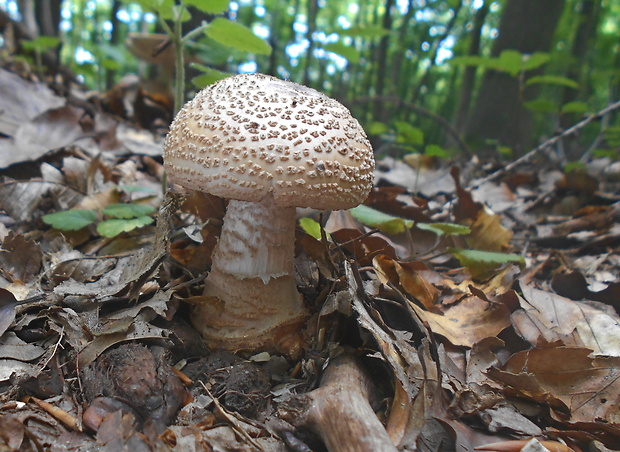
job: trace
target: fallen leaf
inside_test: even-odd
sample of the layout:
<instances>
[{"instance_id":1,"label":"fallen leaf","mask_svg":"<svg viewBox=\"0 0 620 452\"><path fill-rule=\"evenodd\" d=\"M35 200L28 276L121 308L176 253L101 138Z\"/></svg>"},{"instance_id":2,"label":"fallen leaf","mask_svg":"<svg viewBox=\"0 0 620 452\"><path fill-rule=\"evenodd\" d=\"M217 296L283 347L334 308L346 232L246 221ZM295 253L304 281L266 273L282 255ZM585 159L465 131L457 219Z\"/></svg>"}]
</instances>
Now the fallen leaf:
<instances>
[{"instance_id":1,"label":"fallen leaf","mask_svg":"<svg viewBox=\"0 0 620 452\"><path fill-rule=\"evenodd\" d=\"M444 309L442 314L438 314L424 310L411 302L411 305L419 317L428 323L431 330L436 334L442 335L454 345L471 347L478 342L486 338L495 336L510 326L510 313L505 305L496 303L492 304L474 296L468 296Z\"/></svg>"},{"instance_id":2,"label":"fallen leaf","mask_svg":"<svg viewBox=\"0 0 620 452\"><path fill-rule=\"evenodd\" d=\"M589 348L562 347L536 348L514 354L501 369L492 368L487 372L491 377L508 385L520 396L537 402L546 404L552 408L557 419L573 422L599 422L619 425L620 421L620 357L592 357Z\"/></svg>"}]
</instances>

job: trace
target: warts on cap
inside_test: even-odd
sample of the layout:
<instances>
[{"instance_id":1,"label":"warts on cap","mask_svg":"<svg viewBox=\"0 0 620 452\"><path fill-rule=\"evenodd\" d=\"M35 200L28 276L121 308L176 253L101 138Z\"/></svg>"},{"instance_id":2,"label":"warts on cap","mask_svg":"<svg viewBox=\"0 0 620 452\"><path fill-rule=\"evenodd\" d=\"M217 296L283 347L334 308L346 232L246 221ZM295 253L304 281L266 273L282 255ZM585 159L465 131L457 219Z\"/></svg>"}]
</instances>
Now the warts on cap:
<instances>
[{"instance_id":1,"label":"warts on cap","mask_svg":"<svg viewBox=\"0 0 620 452\"><path fill-rule=\"evenodd\" d=\"M260 201L270 192L277 206L311 207L318 209L345 209L358 205L366 198L373 184L374 160L371 147L361 126L340 103L310 88L262 74L242 74L224 79L203 90L178 113L166 139L164 151L165 166L172 181L191 189L200 190L226 198L249 201Z\"/></svg>"}]
</instances>

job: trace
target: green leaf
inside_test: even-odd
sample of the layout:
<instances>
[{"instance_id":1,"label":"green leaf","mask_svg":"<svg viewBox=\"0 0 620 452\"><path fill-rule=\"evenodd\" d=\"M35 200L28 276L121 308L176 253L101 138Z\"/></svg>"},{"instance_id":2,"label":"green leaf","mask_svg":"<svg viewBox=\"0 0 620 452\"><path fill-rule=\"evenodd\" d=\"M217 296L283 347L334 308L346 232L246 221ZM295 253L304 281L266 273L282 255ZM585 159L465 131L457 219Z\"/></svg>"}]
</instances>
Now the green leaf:
<instances>
[{"instance_id":1,"label":"green leaf","mask_svg":"<svg viewBox=\"0 0 620 452\"><path fill-rule=\"evenodd\" d=\"M27 40L21 41L21 44L25 50L31 51L44 52L48 50L52 49L56 47L60 44L60 38L51 36L41 36L31 40Z\"/></svg>"},{"instance_id":2,"label":"green leaf","mask_svg":"<svg viewBox=\"0 0 620 452\"><path fill-rule=\"evenodd\" d=\"M387 35L391 33L390 30L384 28L378 25L365 25L361 26L356 26L345 29L339 29L334 31L341 36L359 37L365 39L369 39L380 38Z\"/></svg>"},{"instance_id":3,"label":"green leaf","mask_svg":"<svg viewBox=\"0 0 620 452\"><path fill-rule=\"evenodd\" d=\"M514 77L523 71L530 70L537 68L548 62L550 58L549 54L538 52L531 54L523 54L515 50L503 50L498 57L464 56L452 58L450 62L456 65L468 65L482 67L507 73Z\"/></svg>"},{"instance_id":4,"label":"green leaf","mask_svg":"<svg viewBox=\"0 0 620 452\"><path fill-rule=\"evenodd\" d=\"M547 99L542 98L538 98L530 101L524 102L523 105L528 109L534 112L543 113L554 113L558 111L559 107L556 103Z\"/></svg>"},{"instance_id":5,"label":"green leaf","mask_svg":"<svg viewBox=\"0 0 620 452\"><path fill-rule=\"evenodd\" d=\"M145 216L135 218L127 219L120 219L116 218L102 221L97 226L97 231L101 236L108 237L114 237L124 232L127 232L150 224L155 220L151 217Z\"/></svg>"},{"instance_id":6,"label":"green leaf","mask_svg":"<svg viewBox=\"0 0 620 452\"><path fill-rule=\"evenodd\" d=\"M522 64L522 70L527 71L535 69L547 63L551 58L548 53L538 52L530 54L521 54Z\"/></svg>"},{"instance_id":7,"label":"green leaf","mask_svg":"<svg viewBox=\"0 0 620 452\"><path fill-rule=\"evenodd\" d=\"M229 0L183 0L183 3L188 6L193 6L198 9L206 13L211 14L220 14L224 12L228 9L229 4Z\"/></svg>"},{"instance_id":8,"label":"green leaf","mask_svg":"<svg viewBox=\"0 0 620 452\"><path fill-rule=\"evenodd\" d=\"M94 222L97 218L97 212L90 210L75 209L73 210L67 210L46 215L42 217L43 222L59 230L68 231L78 230Z\"/></svg>"},{"instance_id":9,"label":"green leaf","mask_svg":"<svg viewBox=\"0 0 620 452\"><path fill-rule=\"evenodd\" d=\"M525 266L525 259L520 255L504 253L476 250L468 250L453 248L449 248L448 252L457 258L463 266L467 267L473 277L478 277L487 274L501 266L510 263L516 263L521 266Z\"/></svg>"},{"instance_id":10,"label":"green leaf","mask_svg":"<svg viewBox=\"0 0 620 452\"><path fill-rule=\"evenodd\" d=\"M121 203L117 204L111 204L106 206L102 211L103 214L110 217L122 219L129 219L146 215L153 213L156 210L152 206L140 204L128 203Z\"/></svg>"},{"instance_id":11,"label":"green leaf","mask_svg":"<svg viewBox=\"0 0 620 452\"><path fill-rule=\"evenodd\" d=\"M492 65L493 69L504 72L506 72L513 76L517 76L523 69L523 54L515 50L505 50L500 53L498 58L492 60Z\"/></svg>"},{"instance_id":12,"label":"green leaf","mask_svg":"<svg viewBox=\"0 0 620 452\"><path fill-rule=\"evenodd\" d=\"M443 158L444 159L450 157L451 154L450 151L436 144L430 144L425 147L425 149L424 153L428 156Z\"/></svg>"},{"instance_id":13,"label":"green leaf","mask_svg":"<svg viewBox=\"0 0 620 452\"><path fill-rule=\"evenodd\" d=\"M376 136L381 135L386 133L390 130L389 129L388 125L382 122L377 121L373 121L368 127L367 131L369 135L373 135Z\"/></svg>"},{"instance_id":14,"label":"green leaf","mask_svg":"<svg viewBox=\"0 0 620 452\"><path fill-rule=\"evenodd\" d=\"M118 186L120 189L126 193L135 193L137 192L142 193L146 193L157 194L157 192L154 188L138 185L126 185L122 184Z\"/></svg>"},{"instance_id":15,"label":"green leaf","mask_svg":"<svg viewBox=\"0 0 620 452\"><path fill-rule=\"evenodd\" d=\"M585 102L577 101L573 101L567 103L562 106L561 111L563 113L573 113L582 114L586 113L590 109L589 105Z\"/></svg>"},{"instance_id":16,"label":"green leaf","mask_svg":"<svg viewBox=\"0 0 620 452\"><path fill-rule=\"evenodd\" d=\"M310 218L304 217L299 220L300 225L304 231L304 232L318 240L322 239L321 238L321 227L319 223L314 220Z\"/></svg>"},{"instance_id":17,"label":"green leaf","mask_svg":"<svg viewBox=\"0 0 620 452\"><path fill-rule=\"evenodd\" d=\"M361 57L360 52L351 45L347 45L339 41L338 42L328 43L321 47L326 51L334 53L346 59L353 64L358 63Z\"/></svg>"},{"instance_id":18,"label":"green leaf","mask_svg":"<svg viewBox=\"0 0 620 452\"><path fill-rule=\"evenodd\" d=\"M412 227L414 224L414 220L409 220L383 213L365 205L361 205L348 210L353 216L353 217L365 225L376 228L387 234L396 234L401 233Z\"/></svg>"},{"instance_id":19,"label":"green leaf","mask_svg":"<svg viewBox=\"0 0 620 452\"><path fill-rule=\"evenodd\" d=\"M192 64L191 66L201 71L204 74L194 77L191 82L198 88L201 89L220 80L229 77L235 74L219 71L203 65L197 64Z\"/></svg>"},{"instance_id":20,"label":"green leaf","mask_svg":"<svg viewBox=\"0 0 620 452\"><path fill-rule=\"evenodd\" d=\"M447 223L417 223L416 226L420 229L429 231L434 233L440 236L464 235L468 234L472 231L469 227L457 224Z\"/></svg>"},{"instance_id":21,"label":"green leaf","mask_svg":"<svg viewBox=\"0 0 620 452\"><path fill-rule=\"evenodd\" d=\"M154 12L160 17L165 20L173 20L175 16L175 4L174 0L121 0L125 3L130 4L135 3L139 4L141 8L145 11L149 11ZM184 16L181 20L184 21L189 19L190 17L185 9Z\"/></svg>"},{"instance_id":22,"label":"green leaf","mask_svg":"<svg viewBox=\"0 0 620 452\"><path fill-rule=\"evenodd\" d=\"M582 171L587 169L586 165L580 162L576 161L577 162L567 162L563 169L564 173L567 173L578 170L582 170Z\"/></svg>"},{"instance_id":23,"label":"green leaf","mask_svg":"<svg viewBox=\"0 0 620 452\"><path fill-rule=\"evenodd\" d=\"M399 143L412 145L414 146L423 144L424 140L424 135L423 131L419 128L413 126L407 122L401 121L397 121L394 123L397 133L397 137L396 141Z\"/></svg>"},{"instance_id":24,"label":"green leaf","mask_svg":"<svg viewBox=\"0 0 620 452\"><path fill-rule=\"evenodd\" d=\"M448 62L454 65L461 65L483 67L491 67L491 58L478 56L461 56L457 57L451 58Z\"/></svg>"},{"instance_id":25,"label":"green leaf","mask_svg":"<svg viewBox=\"0 0 620 452\"><path fill-rule=\"evenodd\" d=\"M263 39L255 35L250 29L239 23L229 21L221 17L217 17L208 26L205 31L207 36L220 44L242 51L265 55L270 55L272 50L270 45Z\"/></svg>"},{"instance_id":26,"label":"green leaf","mask_svg":"<svg viewBox=\"0 0 620 452\"><path fill-rule=\"evenodd\" d=\"M535 76L528 79L525 84L527 86L535 84L547 84L558 85L567 87L575 89L579 89L579 84L573 80L566 77L559 76L553 75L543 75L539 76Z\"/></svg>"}]
</instances>

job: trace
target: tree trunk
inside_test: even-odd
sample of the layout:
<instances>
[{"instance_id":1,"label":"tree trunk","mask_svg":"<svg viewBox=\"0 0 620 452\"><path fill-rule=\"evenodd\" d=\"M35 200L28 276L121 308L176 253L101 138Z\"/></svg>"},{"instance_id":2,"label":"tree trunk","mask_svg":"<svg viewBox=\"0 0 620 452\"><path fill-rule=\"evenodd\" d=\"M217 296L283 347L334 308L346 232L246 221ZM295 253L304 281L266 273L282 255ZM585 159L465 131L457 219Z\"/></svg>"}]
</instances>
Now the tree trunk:
<instances>
[{"instance_id":1,"label":"tree trunk","mask_svg":"<svg viewBox=\"0 0 620 452\"><path fill-rule=\"evenodd\" d=\"M388 47L389 43L390 35L384 35L381 39L377 49L376 63L375 66L377 73L375 84L375 91L377 96L381 96L385 93L385 89L387 70ZM385 6L385 11L382 22L383 28L391 31L392 27L392 20L391 11L394 4L394 0L387 0ZM374 109L374 119L377 121L382 121L387 122L385 116L384 105L382 102L376 102Z\"/></svg>"},{"instance_id":2,"label":"tree trunk","mask_svg":"<svg viewBox=\"0 0 620 452\"><path fill-rule=\"evenodd\" d=\"M459 99L454 122L455 129L462 133L464 128L471 102L472 93L474 89L475 80L475 76L477 69L475 66L466 66L464 70L462 79ZM468 52L468 56L480 55L481 34L489 9L489 2L485 1L475 14L472 28Z\"/></svg>"},{"instance_id":3,"label":"tree trunk","mask_svg":"<svg viewBox=\"0 0 620 452\"><path fill-rule=\"evenodd\" d=\"M306 39L308 42L308 46L306 52L306 58L302 82L305 86L311 86L310 73L310 69L313 58L312 58L314 50L314 39L313 35L316 30L316 22L319 6L318 0L309 0L307 7L308 22L307 23L308 27L306 35Z\"/></svg>"},{"instance_id":4,"label":"tree trunk","mask_svg":"<svg viewBox=\"0 0 620 452\"><path fill-rule=\"evenodd\" d=\"M488 153L494 149L488 147L487 140L494 140L496 145L510 147L517 156L525 151L532 142L531 134L533 127L533 119L530 111L523 106L523 102L532 99L536 96L537 90L528 88L522 91L519 78L489 69L484 75L476 104L467 127L467 139ZM492 56L496 57L504 50L513 49L525 54L537 52L548 52L552 45L552 41L556 27L564 6L565 0L507 0L501 17L498 36L492 48Z\"/></svg>"},{"instance_id":5,"label":"tree trunk","mask_svg":"<svg viewBox=\"0 0 620 452\"><path fill-rule=\"evenodd\" d=\"M112 6L110 14L110 21L112 25L112 28L110 41L110 45L114 46L118 46L120 42L120 23L117 17L118 10L120 9L121 4L121 0L114 0ZM116 75L116 70L108 69L106 73L106 89L111 89L114 84L115 79Z\"/></svg>"}]
</instances>

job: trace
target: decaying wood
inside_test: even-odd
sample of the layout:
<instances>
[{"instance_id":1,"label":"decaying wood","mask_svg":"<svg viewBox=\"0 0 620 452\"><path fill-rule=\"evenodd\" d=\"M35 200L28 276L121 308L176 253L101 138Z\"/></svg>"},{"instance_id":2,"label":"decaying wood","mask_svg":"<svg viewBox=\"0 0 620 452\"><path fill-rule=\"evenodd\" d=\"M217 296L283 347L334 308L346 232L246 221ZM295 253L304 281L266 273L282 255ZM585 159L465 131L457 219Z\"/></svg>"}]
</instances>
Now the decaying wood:
<instances>
[{"instance_id":1,"label":"decaying wood","mask_svg":"<svg viewBox=\"0 0 620 452\"><path fill-rule=\"evenodd\" d=\"M378 419L369 402L371 383L358 361L350 355L342 355L332 360L325 371L319 388L309 393L298 396L280 406L280 415L296 426L309 428L319 434L330 452L389 452L397 450L379 419Z\"/></svg>"}]
</instances>

